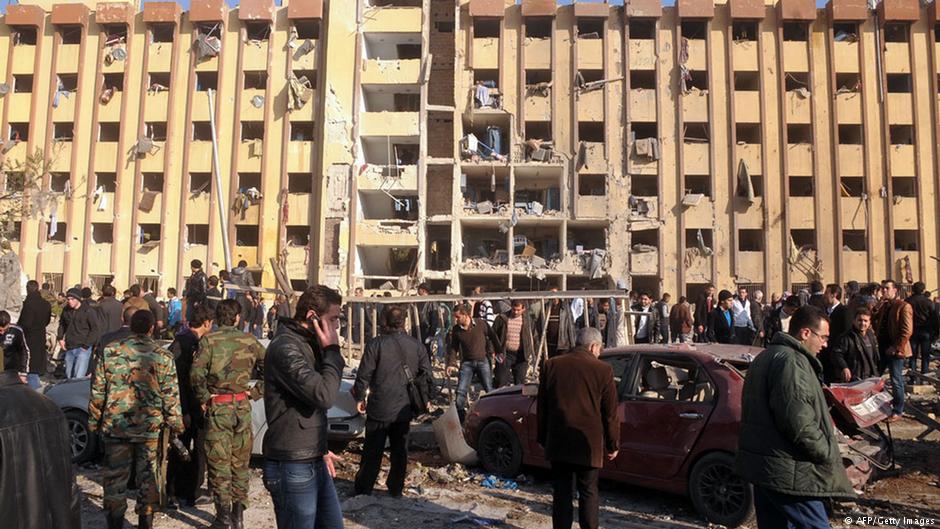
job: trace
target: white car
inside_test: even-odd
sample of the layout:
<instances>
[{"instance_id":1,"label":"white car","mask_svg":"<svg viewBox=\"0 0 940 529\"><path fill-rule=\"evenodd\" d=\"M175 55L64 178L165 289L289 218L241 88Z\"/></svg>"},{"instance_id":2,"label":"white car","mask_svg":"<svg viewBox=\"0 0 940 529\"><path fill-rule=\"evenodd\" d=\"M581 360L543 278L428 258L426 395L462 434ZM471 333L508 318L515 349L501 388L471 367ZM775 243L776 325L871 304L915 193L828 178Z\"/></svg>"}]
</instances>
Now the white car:
<instances>
[{"instance_id":1,"label":"white car","mask_svg":"<svg viewBox=\"0 0 940 529\"><path fill-rule=\"evenodd\" d=\"M94 459L98 454L99 440L88 431L88 405L90 398L90 376L77 379L67 380L47 387L44 393L62 409L66 416L71 439L72 458L73 462L80 463ZM365 418L356 410L356 403L350 393L355 379L345 373L334 406L328 410L328 440L334 442L346 442L363 436L365 429ZM263 399L251 402L253 440L252 455L261 455L263 438L267 429Z\"/></svg>"}]
</instances>

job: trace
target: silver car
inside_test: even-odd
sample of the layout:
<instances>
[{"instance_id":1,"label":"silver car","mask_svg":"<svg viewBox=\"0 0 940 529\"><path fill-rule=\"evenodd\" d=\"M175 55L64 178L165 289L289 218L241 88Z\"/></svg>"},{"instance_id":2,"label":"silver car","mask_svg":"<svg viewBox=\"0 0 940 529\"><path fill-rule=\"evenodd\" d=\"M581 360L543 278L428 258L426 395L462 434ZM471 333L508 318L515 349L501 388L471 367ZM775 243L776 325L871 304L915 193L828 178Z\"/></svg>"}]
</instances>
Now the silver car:
<instances>
[{"instance_id":1,"label":"silver car","mask_svg":"<svg viewBox=\"0 0 940 529\"><path fill-rule=\"evenodd\" d=\"M90 398L90 377L61 381L45 388L45 395L54 401L65 413L71 438L72 462L80 463L94 459L98 453L99 441L88 429L88 405ZM332 442L346 442L363 436L365 429L365 418L356 409L356 403L350 393L355 378L344 374L334 406L328 410L328 440ZM267 429L263 399L251 402L253 440L252 455L261 455L263 438Z\"/></svg>"}]
</instances>

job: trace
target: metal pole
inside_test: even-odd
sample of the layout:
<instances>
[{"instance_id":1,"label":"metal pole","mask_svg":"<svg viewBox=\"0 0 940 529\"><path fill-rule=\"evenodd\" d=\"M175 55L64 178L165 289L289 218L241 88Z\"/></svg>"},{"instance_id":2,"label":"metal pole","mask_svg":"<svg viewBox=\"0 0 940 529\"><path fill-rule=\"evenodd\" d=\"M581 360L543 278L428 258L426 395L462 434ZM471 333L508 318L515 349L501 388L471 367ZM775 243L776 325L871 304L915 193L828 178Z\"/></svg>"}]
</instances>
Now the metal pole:
<instances>
[{"instance_id":1,"label":"metal pole","mask_svg":"<svg viewBox=\"0 0 940 529\"><path fill-rule=\"evenodd\" d=\"M228 229L227 210L221 182L220 171L220 167L214 109L214 99L215 91L210 88L207 92L212 139L213 161L213 172L217 196L217 201L218 211L222 232L222 238L225 264L227 270L232 270L231 254Z\"/></svg>"}]
</instances>

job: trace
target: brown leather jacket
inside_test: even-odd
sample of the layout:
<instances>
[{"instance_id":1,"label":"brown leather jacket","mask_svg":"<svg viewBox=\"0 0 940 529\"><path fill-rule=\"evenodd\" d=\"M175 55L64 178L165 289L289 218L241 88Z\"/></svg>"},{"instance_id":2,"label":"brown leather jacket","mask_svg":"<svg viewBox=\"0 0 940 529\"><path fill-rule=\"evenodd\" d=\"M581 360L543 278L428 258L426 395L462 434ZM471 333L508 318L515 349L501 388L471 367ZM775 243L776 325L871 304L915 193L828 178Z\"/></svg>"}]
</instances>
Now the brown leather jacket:
<instances>
[{"instance_id":1,"label":"brown leather jacket","mask_svg":"<svg viewBox=\"0 0 940 529\"><path fill-rule=\"evenodd\" d=\"M876 315L877 324L876 331L881 329L882 323L886 324L890 341L890 346L886 351L882 351L882 355L909 358L913 356L910 341L913 331L913 309L910 304L900 299L882 301L877 310Z\"/></svg>"}]
</instances>

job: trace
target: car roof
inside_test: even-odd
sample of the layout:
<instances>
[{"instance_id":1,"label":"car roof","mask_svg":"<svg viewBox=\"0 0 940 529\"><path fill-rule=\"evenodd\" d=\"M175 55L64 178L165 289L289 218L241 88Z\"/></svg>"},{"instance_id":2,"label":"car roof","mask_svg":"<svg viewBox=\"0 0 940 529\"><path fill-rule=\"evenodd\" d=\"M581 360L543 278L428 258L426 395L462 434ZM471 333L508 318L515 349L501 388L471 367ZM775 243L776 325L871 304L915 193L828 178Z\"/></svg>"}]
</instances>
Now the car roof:
<instances>
[{"instance_id":1,"label":"car roof","mask_svg":"<svg viewBox=\"0 0 940 529\"><path fill-rule=\"evenodd\" d=\"M735 364L744 365L749 364L764 349L759 347L740 345L709 343L697 343L695 344L638 344L607 349L601 354L601 358L627 353L650 353L668 355L700 356L700 360L711 359L725 361Z\"/></svg>"}]
</instances>

